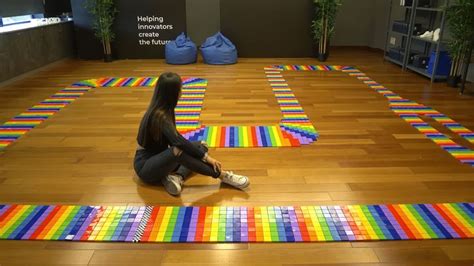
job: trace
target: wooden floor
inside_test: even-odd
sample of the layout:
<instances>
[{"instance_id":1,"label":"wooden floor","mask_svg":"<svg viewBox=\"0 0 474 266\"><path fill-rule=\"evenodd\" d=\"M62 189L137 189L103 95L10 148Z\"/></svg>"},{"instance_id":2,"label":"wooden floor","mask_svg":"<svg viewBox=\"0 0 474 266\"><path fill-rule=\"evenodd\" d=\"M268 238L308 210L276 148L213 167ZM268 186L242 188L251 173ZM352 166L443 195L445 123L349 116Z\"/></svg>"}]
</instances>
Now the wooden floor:
<instances>
[{"instance_id":1,"label":"wooden floor","mask_svg":"<svg viewBox=\"0 0 474 266\"><path fill-rule=\"evenodd\" d=\"M169 197L161 187L146 186L137 181L132 166L138 122L147 106L151 95L150 88L100 88L88 93L0 153L0 203L141 205L148 204L177 205L282 205L384 203L418 203L474 201L474 168L460 163L389 110L387 100L356 79L340 72L284 72L284 76L321 136L317 143L298 148L222 149L212 150L213 156L221 160L225 168L250 176L252 184L248 191L243 192L224 187L211 178L196 176L187 182L181 198ZM187 265L191 264L214 265L312 265L319 264L359 265L472 265L474 261L474 240L405 241L295 244L131 244L9 241L0 241L0 265L21 264L142 264ZM319 64L315 59L241 59L239 64L231 66L208 66L201 64L186 66L168 66L161 60L141 60L117 61L109 64L88 61L66 60L0 87L0 124L76 80L106 76L155 76L164 71L175 71L185 76L201 77L210 80L201 117L204 124L274 124L280 120L279 108L263 72L263 67L270 64ZM474 129L474 95L472 85L464 96L440 83L431 85L428 80L382 60L381 54L363 49L337 49L326 64L354 65L370 77L404 97L434 108L469 128ZM455 139L473 149L473 145Z\"/></svg>"}]
</instances>

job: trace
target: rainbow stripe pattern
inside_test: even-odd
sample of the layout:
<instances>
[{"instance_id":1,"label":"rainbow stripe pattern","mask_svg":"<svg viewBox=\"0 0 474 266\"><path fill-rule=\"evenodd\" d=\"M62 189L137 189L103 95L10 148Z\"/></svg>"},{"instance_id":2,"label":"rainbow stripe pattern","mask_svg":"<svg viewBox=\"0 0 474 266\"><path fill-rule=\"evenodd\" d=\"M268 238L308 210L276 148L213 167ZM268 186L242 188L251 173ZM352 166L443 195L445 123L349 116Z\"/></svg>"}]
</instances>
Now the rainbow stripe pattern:
<instances>
[{"instance_id":1,"label":"rainbow stripe pattern","mask_svg":"<svg viewBox=\"0 0 474 266\"><path fill-rule=\"evenodd\" d=\"M98 87L140 87L147 86L151 87L156 85L157 78L145 77L134 77L130 78L105 78L85 80L80 82L75 83L69 87L64 88L50 97L44 100L16 116L0 126L0 151L10 145L17 140L23 135L33 129L87 92ZM195 109L187 107L196 104L199 114L201 110L205 87L207 86L207 81L199 78L183 78L183 98L181 102L181 106L177 111L177 125L179 129L187 128L185 123L192 119L187 119L195 115ZM199 117L192 122L198 123ZM191 98L197 97L195 101ZM188 104L189 100L194 102Z\"/></svg>"},{"instance_id":2,"label":"rainbow stripe pattern","mask_svg":"<svg viewBox=\"0 0 474 266\"><path fill-rule=\"evenodd\" d=\"M72 86L70 87L64 88L50 97L33 106L24 112L19 114L2 125L0 125L0 150L10 145L23 135L43 122L87 92L92 88L84 86Z\"/></svg>"},{"instance_id":3,"label":"rainbow stripe pattern","mask_svg":"<svg viewBox=\"0 0 474 266\"><path fill-rule=\"evenodd\" d=\"M235 126L211 126L201 125L199 120L202 109L205 91L207 86L207 81L202 79L193 79L184 84L181 98L176 108L176 120L177 128L184 137L191 141L206 141L209 147L226 147L230 148L237 147L243 148L254 147L296 147L312 143L316 140L318 135L295 96L284 80L281 74L277 77L273 72L281 70L274 68L265 68L265 70L274 94L279 104L283 117L280 124L276 125L250 126L245 126L241 125ZM102 78L102 79L82 81L74 85L81 86L104 87L128 87L155 86L157 78ZM334 69L318 68L314 70L332 70Z\"/></svg>"},{"instance_id":4,"label":"rainbow stripe pattern","mask_svg":"<svg viewBox=\"0 0 474 266\"><path fill-rule=\"evenodd\" d=\"M192 141L206 141L210 147L238 147L242 148L255 147L297 147L310 144L317 140L318 134L281 73L283 69L275 67L266 67L264 71L279 105L283 117L278 125L248 126L204 126L186 131L181 131L184 137ZM335 68L317 67L310 70L319 70L324 71L335 70Z\"/></svg>"},{"instance_id":5,"label":"rainbow stripe pattern","mask_svg":"<svg viewBox=\"0 0 474 266\"><path fill-rule=\"evenodd\" d=\"M390 108L399 116L457 159L463 163L474 166L474 151L455 142L448 136L441 133L422 120L422 116L431 117L449 130L470 142L474 144L474 133L445 115L431 108L403 98L370 78L364 73L353 67L337 65L275 65L264 68L266 76L279 105L283 117L278 125L248 126L209 126L201 125L199 120L202 109L207 80L195 78L184 78L183 95L176 109L177 129L188 139L194 141L204 140L212 147L296 147L313 143L319 136L309 119L282 75L282 71L341 71L360 80L369 87L388 99ZM23 135L91 89L101 87L151 87L156 85L157 77L136 77L114 78L91 79L77 82L8 121L0 127L0 150L11 144Z\"/></svg>"},{"instance_id":6,"label":"rainbow stripe pattern","mask_svg":"<svg viewBox=\"0 0 474 266\"><path fill-rule=\"evenodd\" d=\"M351 67L345 67L342 71L356 77L365 83L368 87L373 89L380 94L387 98L391 110L396 114L447 152L462 163L474 166L474 151L453 141L449 136L442 133L424 121L421 117L428 117L439 123L450 131L471 143L474 143L474 133L445 115L432 108L404 98L366 76L363 72Z\"/></svg>"},{"instance_id":7,"label":"rainbow stripe pattern","mask_svg":"<svg viewBox=\"0 0 474 266\"><path fill-rule=\"evenodd\" d=\"M389 102L389 106L392 111L404 120L438 145L462 163L474 166L474 151L455 142L448 136L438 131L423 120L422 117L428 117L439 123L452 132L471 143L474 143L474 132L468 129L447 116L434 109L404 98L378 83L356 68L348 66L295 65L276 65L269 68L284 70L299 71L341 71L351 76L355 77L374 90L385 97Z\"/></svg>"},{"instance_id":8,"label":"rainbow stripe pattern","mask_svg":"<svg viewBox=\"0 0 474 266\"><path fill-rule=\"evenodd\" d=\"M280 82L270 80L273 87L273 91L279 103L283 116L280 124L274 125L252 126L205 126L200 123L200 115L202 110L205 92L207 85L207 80L198 78L184 78L183 83L182 95L175 110L177 128L184 137L192 141L205 140L210 147L296 147L314 142L317 137L317 133L289 88ZM103 87L154 87L157 82L157 77L123 77L119 78L107 77L108 78L90 79L74 83L71 87L62 90L29 110L8 121L0 129L0 150L11 144L21 136L42 122L91 89Z\"/></svg>"},{"instance_id":9,"label":"rainbow stripe pattern","mask_svg":"<svg viewBox=\"0 0 474 266\"><path fill-rule=\"evenodd\" d=\"M0 239L21 240L111 241L118 242L238 242L317 242L340 241L390 240L439 239L474 238L474 203L439 203L437 204L398 204L376 205L320 206L288 206L242 207L208 206L196 207L150 206L79 206L57 205L0 205Z\"/></svg>"},{"instance_id":10,"label":"rainbow stripe pattern","mask_svg":"<svg viewBox=\"0 0 474 266\"><path fill-rule=\"evenodd\" d=\"M118 78L114 77L109 77L105 78L94 79L84 80L73 84L73 86L84 86L93 88L104 87L152 87L156 85L158 78L154 77L122 77ZM192 79L184 78L183 81L184 84L191 82Z\"/></svg>"}]
</instances>

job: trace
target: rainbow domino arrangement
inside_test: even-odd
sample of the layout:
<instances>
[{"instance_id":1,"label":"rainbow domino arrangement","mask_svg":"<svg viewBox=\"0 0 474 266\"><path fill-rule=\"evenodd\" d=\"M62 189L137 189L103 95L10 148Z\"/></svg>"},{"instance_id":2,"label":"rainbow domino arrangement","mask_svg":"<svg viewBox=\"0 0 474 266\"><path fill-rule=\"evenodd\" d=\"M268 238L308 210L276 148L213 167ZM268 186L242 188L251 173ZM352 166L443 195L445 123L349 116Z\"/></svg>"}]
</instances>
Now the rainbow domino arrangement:
<instances>
[{"instance_id":1,"label":"rainbow domino arrangement","mask_svg":"<svg viewBox=\"0 0 474 266\"><path fill-rule=\"evenodd\" d=\"M302 65L275 65L272 68L282 71L288 70L293 71L320 71L339 70L362 81L366 85L385 97L389 102L389 106L393 112L403 119L454 157L462 163L474 166L474 151L455 142L448 136L440 132L422 120L422 116L430 117L452 132L458 135L471 143L474 143L474 132L471 131L447 116L431 108L404 98L373 80L364 73L353 67L345 66L324 66Z\"/></svg>"},{"instance_id":2,"label":"rainbow domino arrangement","mask_svg":"<svg viewBox=\"0 0 474 266\"><path fill-rule=\"evenodd\" d=\"M313 143L317 137L316 131L309 121L303 110L287 85L279 84L279 88L273 90L284 115L281 125L245 126L205 126L200 124L199 120L202 109L205 92L207 85L207 80L196 78L184 78L182 95L176 109L176 121L178 130L188 139L192 141L205 140L210 147L292 147ZM158 78L149 77L107 78L84 80L64 89L8 121L0 127L0 149L7 147L20 137L75 100L91 89L102 87L155 87Z\"/></svg>"},{"instance_id":3,"label":"rainbow domino arrangement","mask_svg":"<svg viewBox=\"0 0 474 266\"><path fill-rule=\"evenodd\" d=\"M388 99L390 108L403 119L464 164L474 165L474 151L455 142L422 120L422 116L430 117L454 133L462 137L471 143L474 143L474 133L445 115L427 106L405 99L368 77L362 72L353 67L345 66L310 65L274 65L264 69L267 78L277 99L283 117L279 125L267 126L204 126L199 123L207 80L195 78L184 79L183 96L176 109L177 119L177 127L184 136L191 140L206 140L211 147L278 147L285 146L292 147L309 144L315 141L318 135L298 101L282 75L282 71L341 71L355 77ZM0 127L0 150L11 144L24 134L93 88L106 87L132 87L155 86L157 78L103 78L82 81L62 90L54 95L8 121Z\"/></svg>"},{"instance_id":4,"label":"rainbow domino arrangement","mask_svg":"<svg viewBox=\"0 0 474 266\"><path fill-rule=\"evenodd\" d=\"M121 242L186 242L190 243L203 242L317 242L340 241L390 240L439 239L474 238L474 203L444 203L442 204L399 204L377 205L319 206L228 207L222 206L209 207L133 206L91 206L43 205L0 205L0 239L20 240L110 241Z\"/></svg>"},{"instance_id":5,"label":"rainbow domino arrangement","mask_svg":"<svg viewBox=\"0 0 474 266\"><path fill-rule=\"evenodd\" d=\"M253 147L296 147L313 143L317 139L318 135L298 101L279 70L274 68L265 68L265 72L274 94L276 98L283 116L279 124L268 126L210 126L198 125L199 116L197 113L192 123L195 128L187 127L180 131L184 137L191 141L206 141L210 147L240 147L244 148Z\"/></svg>"}]
</instances>

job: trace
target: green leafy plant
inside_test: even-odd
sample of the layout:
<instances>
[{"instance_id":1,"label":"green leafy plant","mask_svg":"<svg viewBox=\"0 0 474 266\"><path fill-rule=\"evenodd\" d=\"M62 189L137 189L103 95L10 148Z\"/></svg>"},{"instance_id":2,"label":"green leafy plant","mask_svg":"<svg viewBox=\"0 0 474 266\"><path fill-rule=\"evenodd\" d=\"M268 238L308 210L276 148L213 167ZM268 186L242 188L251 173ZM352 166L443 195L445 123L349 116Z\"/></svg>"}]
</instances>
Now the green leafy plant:
<instances>
[{"instance_id":1,"label":"green leafy plant","mask_svg":"<svg viewBox=\"0 0 474 266\"><path fill-rule=\"evenodd\" d=\"M314 18L312 22L312 28L313 36L314 40L318 43L318 54L326 54L328 42L334 32L335 24L336 17L338 9L342 2L342 0L313 0L315 5L315 13Z\"/></svg>"},{"instance_id":2,"label":"green leafy plant","mask_svg":"<svg viewBox=\"0 0 474 266\"><path fill-rule=\"evenodd\" d=\"M85 8L94 16L93 27L96 37L101 40L103 47L104 55L111 55L111 43L115 37L115 35L112 29L113 24L117 11L114 4L114 0L86 0L85 4Z\"/></svg>"},{"instance_id":3,"label":"green leafy plant","mask_svg":"<svg viewBox=\"0 0 474 266\"><path fill-rule=\"evenodd\" d=\"M451 38L448 42L448 49L452 58L452 65L450 73L450 76L461 76L463 62L470 60L470 55L474 41L474 0L459 0L453 5L447 7L446 14L448 28L451 34Z\"/></svg>"}]
</instances>

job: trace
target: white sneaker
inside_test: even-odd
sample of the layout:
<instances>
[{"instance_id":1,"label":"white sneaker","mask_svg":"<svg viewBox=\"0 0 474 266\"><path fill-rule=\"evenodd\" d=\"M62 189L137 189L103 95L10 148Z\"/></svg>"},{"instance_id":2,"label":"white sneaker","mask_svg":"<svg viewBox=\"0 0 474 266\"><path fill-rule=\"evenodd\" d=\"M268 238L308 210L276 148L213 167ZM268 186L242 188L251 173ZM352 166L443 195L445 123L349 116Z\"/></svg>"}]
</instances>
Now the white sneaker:
<instances>
[{"instance_id":1,"label":"white sneaker","mask_svg":"<svg viewBox=\"0 0 474 266\"><path fill-rule=\"evenodd\" d=\"M226 171L222 179L222 182L232 186L236 188L243 189L249 186L250 182L249 183L249 178L245 176L234 174L234 173L230 171Z\"/></svg>"},{"instance_id":2,"label":"white sneaker","mask_svg":"<svg viewBox=\"0 0 474 266\"><path fill-rule=\"evenodd\" d=\"M178 175L169 175L162 179L162 183L166 191L171 195L175 196L179 196L182 190L182 188L183 182L184 182L182 177Z\"/></svg>"},{"instance_id":3,"label":"white sneaker","mask_svg":"<svg viewBox=\"0 0 474 266\"><path fill-rule=\"evenodd\" d=\"M437 42L439 40L440 34L440 28L438 28L434 31L433 36L433 41Z\"/></svg>"},{"instance_id":4,"label":"white sneaker","mask_svg":"<svg viewBox=\"0 0 474 266\"><path fill-rule=\"evenodd\" d=\"M433 31L426 31L426 32L418 37L422 38L431 39L433 38L433 33L434 35Z\"/></svg>"}]
</instances>

